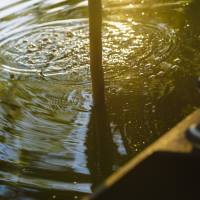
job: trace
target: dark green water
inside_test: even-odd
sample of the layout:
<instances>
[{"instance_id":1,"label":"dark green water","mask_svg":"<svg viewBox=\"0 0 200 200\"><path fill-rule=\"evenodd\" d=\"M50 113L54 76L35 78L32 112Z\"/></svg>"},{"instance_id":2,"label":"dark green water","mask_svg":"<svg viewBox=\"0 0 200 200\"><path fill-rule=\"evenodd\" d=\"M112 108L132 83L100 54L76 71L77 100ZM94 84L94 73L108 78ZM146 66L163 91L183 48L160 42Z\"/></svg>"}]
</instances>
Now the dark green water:
<instances>
[{"instance_id":1,"label":"dark green water","mask_svg":"<svg viewBox=\"0 0 200 200\"><path fill-rule=\"evenodd\" d=\"M199 106L200 102L200 97L197 86L197 81L200 74L200 4L197 0L191 1L158 0L126 1L104 0L103 47L103 59L105 75L106 95L106 102L112 137L99 147L99 138L93 132L92 125L96 119L92 110L91 86L89 66L89 50L87 1L75 0L5 0L0 3L0 147L0 199L24 200L53 199L79 199L86 194L91 193L96 186L109 174L152 142ZM109 152L104 156L98 156L102 150Z\"/></svg>"}]
</instances>

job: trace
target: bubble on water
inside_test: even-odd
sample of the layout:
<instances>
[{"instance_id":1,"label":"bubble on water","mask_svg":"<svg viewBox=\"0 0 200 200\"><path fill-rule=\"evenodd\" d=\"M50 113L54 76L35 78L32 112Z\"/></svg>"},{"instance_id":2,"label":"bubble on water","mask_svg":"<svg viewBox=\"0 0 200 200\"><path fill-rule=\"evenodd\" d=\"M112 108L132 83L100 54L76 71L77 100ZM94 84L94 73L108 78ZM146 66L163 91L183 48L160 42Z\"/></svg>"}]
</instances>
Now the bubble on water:
<instances>
[{"instance_id":1,"label":"bubble on water","mask_svg":"<svg viewBox=\"0 0 200 200\"><path fill-rule=\"evenodd\" d=\"M46 43L48 44L52 44L53 42L53 41L49 39Z\"/></svg>"},{"instance_id":2,"label":"bubble on water","mask_svg":"<svg viewBox=\"0 0 200 200\"><path fill-rule=\"evenodd\" d=\"M160 71L156 74L159 76L163 76L165 74L164 71Z\"/></svg>"},{"instance_id":3,"label":"bubble on water","mask_svg":"<svg viewBox=\"0 0 200 200\"><path fill-rule=\"evenodd\" d=\"M155 113L157 111L153 109L152 112L153 113Z\"/></svg>"},{"instance_id":4,"label":"bubble on water","mask_svg":"<svg viewBox=\"0 0 200 200\"><path fill-rule=\"evenodd\" d=\"M56 77L64 74L63 78L73 81L82 80L89 81L90 77L89 60L89 36L88 24L86 20L72 24L68 22L46 24L34 27L27 30L27 33L24 33L22 38L19 32L19 37L10 38L2 47L3 51L0 51L0 54L4 61L5 70L14 73L28 74L49 77ZM105 75L105 79L115 78L119 80L127 80L134 79L137 77L142 79L145 77L154 78L155 72L160 70L159 66L164 72L168 66L166 62L160 62L164 60L172 53L175 43L175 36L174 31L165 25L161 24L142 24L132 21L119 22L108 21L103 24L103 62Z\"/></svg>"},{"instance_id":5,"label":"bubble on water","mask_svg":"<svg viewBox=\"0 0 200 200\"><path fill-rule=\"evenodd\" d=\"M129 76L125 77L126 80L130 80L131 78L131 76Z\"/></svg>"},{"instance_id":6,"label":"bubble on water","mask_svg":"<svg viewBox=\"0 0 200 200\"><path fill-rule=\"evenodd\" d=\"M30 64L34 64L37 63L33 60L29 59L28 62Z\"/></svg>"},{"instance_id":7,"label":"bubble on water","mask_svg":"<svg viewBox=\"0 0 200 200\"><path fill-rule=\"evenodd\" d=\"M172 64L168 62L162 62L160 65L160 66L163 70L167 70L170 69Z\"/></svg>"},{"instance_id":8,"label":"bubble on water","mask_svg":"<svg viewBox=\"0 0 200 200\"><path fill-rule=\"evenodd\" d=\"M157 76L155 75L151 75L150 74L149 79L153 79Z\"/></svg>"},{"instance_id":9,"label":"bubble on water","mask_svg":"<svg viewBox=\"0 0 200 200\"><path fill-rule=\"evenodd\" d=\"M27 52L31 53L34 52L38 51L38 50L37 46L33 43L29 43L31 44L28 44L27 48Z\"/></svg>"},{"instance_id":10,"label":"bubble on water","mask_svg":"<svg viewBox=\"0 0 200 200\"><path fill-rule=\"evenodd\" d=\"M180 67L178 65L174 65L170 68L174 71L175 71Z\"/></svg>"},{"instance_id":11,"label":"bubble on water","mask_svg":"<svg viewBox=\"0 0 200 200\"><path fill-rule=\"evenodd\" d=\"M62 42L57 42L57 47L59 48L63 48L64 46Z\"/></svg>"},{"instance_id":12,"label":"bubble on water","mask_svg":"<svg viewBox=\"0 0 200 200\"><path fill-rule=\"evenodd\" d=\"M23 39L22 43L27 43L29 41L27 39Z\"/></svg>"},{"instance_id":13,"label":"bubble on water","mask_svg":"<svg viewBox=\"0 0 200 200\"><path fill-rule=\"evenodd\" d=\"M152 104L153 103L149 102L144 105L146 106L151 106Z\"/></svg>"},{"instance_id":14,"label":"bubble on water","mask_svg":"<svg viewBox=\"0 0 200 200\"><path fill-rule=\"evenodd\" d=\"M181 59L179 58L177 58L173 60L174 63L179 64L181 63Z\"/></svg>"},{"instance_id":15,"label":"bubble on water","mask_svg":"<svg viewBox=\"0 0 200 200\"><path fill-rule=\"evenodd\" d=\"M145 66L147 68L149 68L153 65L151 63L147 63Z\"/></svg>"},{"instance_id":16,"label":"bubble on water","mask_svg":"<svg viewBox=\"0 0 200 200\"><path fill-rule=\"evenodd\" d=\"M46 37L42 38L43 43L44 42L47 42L49 40L48 37Z\"/></svg>"},{"instance_id":17,"label":"bubble on water","mask_svg":"<svg viewBox=\"0 0 200 200\"><path fill-rule=\"evenodd\" d=\"M73 37L73 33L71 32L67 32L66 31L65 36L69 37Z\"/></svg>"}]
</instances>

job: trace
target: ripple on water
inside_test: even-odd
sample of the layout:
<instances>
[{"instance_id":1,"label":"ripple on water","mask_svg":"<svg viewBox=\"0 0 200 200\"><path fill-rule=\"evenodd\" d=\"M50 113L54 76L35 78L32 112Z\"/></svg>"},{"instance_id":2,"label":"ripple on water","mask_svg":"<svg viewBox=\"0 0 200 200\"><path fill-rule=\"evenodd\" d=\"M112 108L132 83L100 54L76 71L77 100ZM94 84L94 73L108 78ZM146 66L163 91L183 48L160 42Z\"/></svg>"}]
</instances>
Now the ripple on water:
<instances>
[{"instance_id":1,"label":"ripple on water","mask_svg":"<svg viewBox=\"0 0 200 200\"><path fill-rule=\"evenodd\" d=\"M88 41L86 32L87 28L86 23L81 21L80 19L77 23L75 19L72 26L72 22L65 21L54 23L50 23L28 28L27 30L18 33L10 37L3 41L1 54L5 62L3 66L3 70L15 74L33 75L35 74L46 77L47 76L57 76L63 74L65 74L66 79L73 80L80 79L84 79L89 75L88 68L89 70L88 61Z\"/></svg>"},{"instance_id":2,"label":"ripple on water","mask_svg":"<svg viewBox=\"0 0 200 200\"><path fill-rule=\"evenodd\" d=\"M167 59L177 47L176 35L173 29L170 29L167 25L163 24L148 24L133 22L108 22L105 24L104 39L104 57L105 75L109 77L114 77L121 80L126 80L128 81L133 78L139 78L143 75L147 77L152 75L159 71L159 65L162 61Z\"/></svg>"},{"instance_id":3,"label":"ripple on water","mask_svg":"<svg viewBox=\"0 0 200 200\"><path fill-rule=\"evenodd\" d=\"M60 21L52 23L44 24L37 26L33 26L21 32L16 33L1 42L1 49L0 54L3 60L2 70L9 73L23 75L28 75L46 77L63 77L69 81L88 81L90 72L89 69L89 52L88 25L87 20L71 20L69 21ZM114 78L121 79L127 74L131 77L137 77L145 75L150 76L154 75L160 71L155 67L158 65L170 55L176 47L176 36L174 30L163 24L148 24L133 22L116 22L106 21L103 26L103 59L106 79ZM64 74L66 76L59 76Z\"/></svg>"},{"instance_id":4,"label":"ripple on water","mask_svg":"<svg viewBox=\"0 0 200 200\"><path fill-rule=\"evenodd\" d=\"M87 126L90 114L90 104L91 100L90 93L85 85L77 87L64 84L45 81L40 82L28 81L22 81L9 86L4 92L1 99L0 114L0 148L1 182L11 185L16 184L30 188L43 189L52 189L60 191L74 191L82 193L90 193L90 187L89 172L87 168L85 152L85 141L87 130Z\"/></svg>"},{"instance_id":5,"label":"ripple on water","mask_svg":"<svg viewBox=\"0 0 200 200\"><path fill-rule=\"evenodd\" d=\"M3 178L1 180L11 184L15 183L24 184L30 187L43 188L52 188L56 190L63 190L67 189L73 191L86 192L90 192L90 183L85 154L85 144L87 129L90 117L90 111L91 97L90 84L79 84L85 82L90 82L88 24L87 20L66 20L28 27L25 31L20 31L3 39L0 44L1 48L0 52L0 56L3 61L1 67L2 77L12 74L11 78L29 77L25 82L15 81L8 87L7 98L2 99L2 105L0 115L0 121L5 122L0 125L4 142L0 146L0 153L2 152L1 162L9 168L3 168L1 173ZM111 93L115 93L130 89L127 85L137 82L135 89L141 90L141 85L137 81L145 78L154 79L158 76L163 76L170 67L167 63L162 67L162 73L159 65L172 54L177 45L176 36L175 32L165 24L141 23L120 21L116 22L106 21L103 25L103 61L106 81ZM56 81L51 82L40 79L55 79ZM38 78L40 81L31 81L32 77ZM62 86L61 79L67 80Z\"/></svg>"}]
</instances>

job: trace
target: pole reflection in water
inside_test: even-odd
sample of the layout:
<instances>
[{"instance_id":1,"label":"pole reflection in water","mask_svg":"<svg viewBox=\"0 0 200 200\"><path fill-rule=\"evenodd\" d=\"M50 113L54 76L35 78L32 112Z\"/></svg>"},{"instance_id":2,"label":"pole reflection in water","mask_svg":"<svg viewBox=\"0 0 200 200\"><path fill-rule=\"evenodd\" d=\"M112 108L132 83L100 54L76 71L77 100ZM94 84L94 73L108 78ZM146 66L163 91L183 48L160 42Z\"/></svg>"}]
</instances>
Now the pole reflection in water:
<instances>
[{"instance_id":1,"label":"pole reflection in water","mask_svg":"<svg viewBox=\"0 0 200 200\"><path fill-rule=\"evenodd\" d=\"M105 105L102 105L101 109L96 108L94 107L92 111L89 125L87 141L86 142L87 147L88 165L88 169L90 170L92 182L93 184L92 189L96 188L97 184L98 185L107 177L112 173L112 169L114 160L114 146L108 121L106 116L106 112Z\"/></svg>"}]
</instances>

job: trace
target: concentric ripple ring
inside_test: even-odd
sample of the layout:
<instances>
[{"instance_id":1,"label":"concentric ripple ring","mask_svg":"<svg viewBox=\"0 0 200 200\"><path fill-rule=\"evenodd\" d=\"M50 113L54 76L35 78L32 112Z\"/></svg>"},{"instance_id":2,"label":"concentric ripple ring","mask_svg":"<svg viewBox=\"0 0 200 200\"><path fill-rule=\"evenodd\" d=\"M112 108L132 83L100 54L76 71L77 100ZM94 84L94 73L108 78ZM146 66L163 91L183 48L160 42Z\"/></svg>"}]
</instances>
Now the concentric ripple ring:
<instances>
[{"instance_id":1,"label":"concentric ripple ring","mask_svg":"<svg viewBox=\"0 0 200 200\"><path fill-rule=\"evenodd\" d=\"M87 19L71 20L59 21L52 23L43 24L35 26L31 26L25 30L16 33L1 41L0 46L2 47L0 53L4 63L2 67L2 71L14 74L29 75L37 75L45 77L56 77L61 75L65 75L65 79L72 81L78 81L89 80L89 44L88 23ZM138 72L145 71L143 69L147 64L155 67L157 65L168 57L173 51L177 45L176 36L175 31L165 24L146 24L135 22L116 22L106 21L103 25L103 60L106 78L117 77L125 72L132 73L135 67L139 67Z\"/></svg>"}]
</instances>

